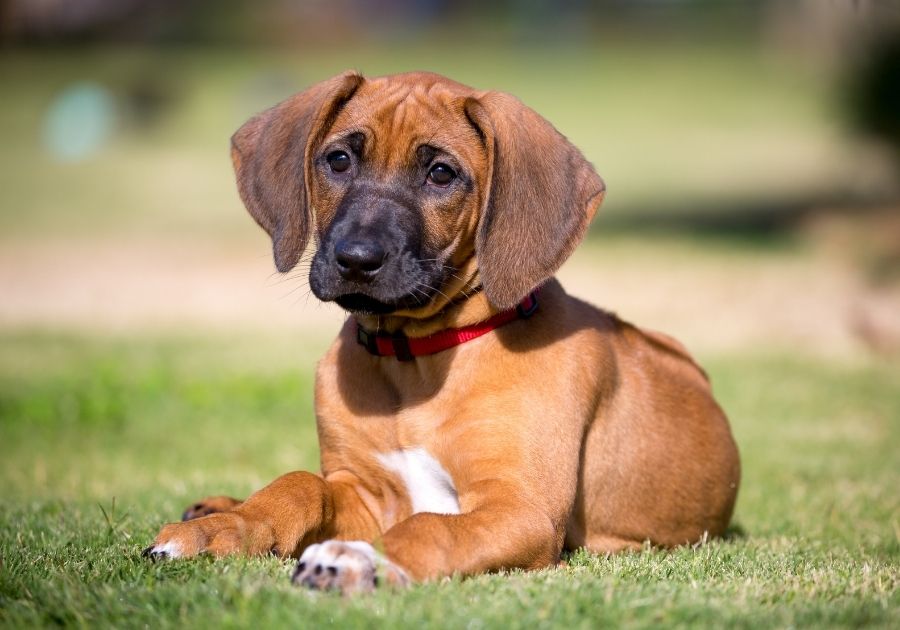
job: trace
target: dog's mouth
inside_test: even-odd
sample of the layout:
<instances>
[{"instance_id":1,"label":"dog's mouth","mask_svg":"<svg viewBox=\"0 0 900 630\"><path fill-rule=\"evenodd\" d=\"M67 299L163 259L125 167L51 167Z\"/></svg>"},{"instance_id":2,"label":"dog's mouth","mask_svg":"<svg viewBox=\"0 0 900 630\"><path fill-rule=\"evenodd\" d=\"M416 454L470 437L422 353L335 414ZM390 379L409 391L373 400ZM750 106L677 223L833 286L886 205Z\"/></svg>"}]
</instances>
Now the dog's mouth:
<instances>
[{"instance_id":1,"label":"dog's mouth","mask_svg":"<svg viewBox=\"0 0 900 630\"><path fill-rule=\"evenodd\" d=\"M334 301L342 308L352 313L356 313L370 315L383 315L392 313L400 308L400 305L396 303L387 303L361 293L350 293L336 297Z\"/></svg>"},{"instance_id":2,"label":"dog's mouth","mask_svg":"<svg viewBox=\"0 0 900 630\"><path fill-rule=\"evenodd\" d=\"M436 291L425 288L418 288L413 291L396 298L377 298L365 293L357 291L341 294L331 299L342 308L352 314L371 315L387 315L398 311L415 310L427 306L433 298Z\"/></svg>"}]
</instances>

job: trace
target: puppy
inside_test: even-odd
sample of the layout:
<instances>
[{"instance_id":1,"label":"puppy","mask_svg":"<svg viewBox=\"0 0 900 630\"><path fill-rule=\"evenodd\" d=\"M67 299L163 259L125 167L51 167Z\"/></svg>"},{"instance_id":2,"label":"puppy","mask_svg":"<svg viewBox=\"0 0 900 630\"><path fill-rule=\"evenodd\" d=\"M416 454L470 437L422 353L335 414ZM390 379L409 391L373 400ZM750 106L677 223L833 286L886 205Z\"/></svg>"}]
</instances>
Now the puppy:
<instances>
[{"instance_id":1,"label":"puppy","mask_svg":"<svg viewBox=\"0 0 900 630\"><path fill-rule=\"evenodd\" d=\"M536 113L506 93L478 91L434 74L414 73L368 79L351 71L316 85L251 119L233 136L232 153L240 195L251 215L272 236L275 265L283 273L294 268L313 234L316 246L308 282L318 299L335 302L351 313L336 341L317 367L315 397L322 473L289 472L242 502L218 496L189 507L184 522L166 525L144 554L153 558L242 553L299 557L293 581L310 587L352 593L455 574L466 575L516 568L535 569L555 564L563 550L584 547L597 553L688 544L724 532L732 513L739 481L739 456L725 416L713 398L706 375L678 342L661 334L642 330L567 294L552 276L581 240L604 195L605 184L579 151Z\"/></svg>"}]
</instances>

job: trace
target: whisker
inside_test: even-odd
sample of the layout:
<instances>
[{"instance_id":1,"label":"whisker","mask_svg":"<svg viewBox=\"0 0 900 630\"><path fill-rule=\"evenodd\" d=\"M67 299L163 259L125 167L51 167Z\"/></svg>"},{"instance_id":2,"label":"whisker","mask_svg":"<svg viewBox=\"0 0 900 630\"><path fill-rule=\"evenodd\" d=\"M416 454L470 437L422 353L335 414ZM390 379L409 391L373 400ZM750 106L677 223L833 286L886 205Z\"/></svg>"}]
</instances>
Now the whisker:
<instances>
[{"instance_id":1,"label":"whisker","mask_svg":"<svg viewBox=\"0 0 900 630\"><path fill-rule=\"evenodd\" d=\"M295 293L299 290L305 288L308 290L306 291L312 290L306 285L302 284L298 284L298 285L279 298L283 300L289 297Z\"/></svg>"}]
</instances>

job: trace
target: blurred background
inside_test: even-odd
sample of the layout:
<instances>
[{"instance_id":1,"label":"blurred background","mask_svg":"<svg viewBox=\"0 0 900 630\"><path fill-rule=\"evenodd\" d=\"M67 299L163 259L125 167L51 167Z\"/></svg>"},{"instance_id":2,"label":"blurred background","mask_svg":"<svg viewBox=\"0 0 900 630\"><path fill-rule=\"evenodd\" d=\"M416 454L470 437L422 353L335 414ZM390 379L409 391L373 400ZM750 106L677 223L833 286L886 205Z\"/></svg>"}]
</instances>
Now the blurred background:
<instances>
[{"instance_id":1,"label":"blurred background","mask_svg":"<svg viewBox=\"0 0 900 630\"><path fill-rule=\"evenodd\" d=\"M638 323L667 330L700 351L759 347L797 348L827 355L898 352L900 340L900 4L886 0L822 0L719 2L692 0L583 1L513 0L489 4L464 0L0 0L0 326L10 329L118 332L199 328L292 334L337 329L343 316L310 298L303 278L273 276L267 239L244 213L235 191L228 154L228 137L248 116L309 85L350 67L371 75L427 68L471 85L513 92L554 124L587 154L610 189L588 242L562 273L570 288Z\"/></svg>"}]
</instances>

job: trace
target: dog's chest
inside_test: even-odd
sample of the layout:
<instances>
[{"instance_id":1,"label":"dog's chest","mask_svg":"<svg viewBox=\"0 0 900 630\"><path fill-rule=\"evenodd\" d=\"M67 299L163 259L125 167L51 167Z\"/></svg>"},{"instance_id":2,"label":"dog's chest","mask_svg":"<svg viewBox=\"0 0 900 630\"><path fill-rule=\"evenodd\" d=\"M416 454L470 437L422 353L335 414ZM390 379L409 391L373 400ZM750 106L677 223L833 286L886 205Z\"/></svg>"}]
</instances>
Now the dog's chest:
<instances>
[{"instance_id":1,"label":"dog's chest","mask_svg":"<svg viewBox=\"0 0 900 630\"><path fill-rule=\"evenodd\" d=\"M459 514L460 510L456 488L450 475L426 449L418 447L401 449L379 454L377 458L384 467L398 476L405 486L412 505L413 513L427 512L443 514Z\"/></svg>"}]
</instances>

